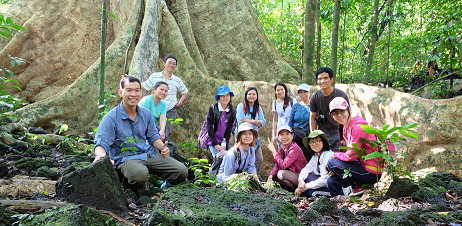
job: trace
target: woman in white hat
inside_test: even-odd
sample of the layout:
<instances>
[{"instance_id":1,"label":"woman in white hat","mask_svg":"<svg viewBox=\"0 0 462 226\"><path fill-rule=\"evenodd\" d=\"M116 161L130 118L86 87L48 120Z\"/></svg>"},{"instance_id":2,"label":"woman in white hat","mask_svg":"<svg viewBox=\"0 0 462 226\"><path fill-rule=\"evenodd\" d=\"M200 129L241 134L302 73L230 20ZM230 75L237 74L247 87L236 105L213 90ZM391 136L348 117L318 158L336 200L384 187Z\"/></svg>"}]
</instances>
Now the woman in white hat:
<instances>
[{"instance_id":1,"label":"woman in white hat","mask_svg":"<svg viewBox=\"0 0 462 226\"><path fill-rule=\"evenodd\" d=\"M259 181L255 164L255 152L252 146L254 146L256 142L257 136L257 132L250 123L242 123L239 125L238 132L236 142L237 142L235 146L228 150L226 155L224 157L222 162L217 176L217 180L221 182L225 180L234 174L239 173L246 172L250 174L253 174L256 180Z\"/></svg>"},{"instance_id":2,"label":"woman in white hat","mask_svg":"<svg viewBox=\"0 0 462 226\"><path fill-rule=\"evenodd\" d=\"M288 125L293 128L294 136L294 141L300 146L307 161L311 161L310 160L314 153L307 148L303 144L303 139L309 134L310 130L310 86L306 84L301 84L298 88L297 92L300 98L300 101L292 106L292 110L291 111Z\"/></svg>"}]
</instances>

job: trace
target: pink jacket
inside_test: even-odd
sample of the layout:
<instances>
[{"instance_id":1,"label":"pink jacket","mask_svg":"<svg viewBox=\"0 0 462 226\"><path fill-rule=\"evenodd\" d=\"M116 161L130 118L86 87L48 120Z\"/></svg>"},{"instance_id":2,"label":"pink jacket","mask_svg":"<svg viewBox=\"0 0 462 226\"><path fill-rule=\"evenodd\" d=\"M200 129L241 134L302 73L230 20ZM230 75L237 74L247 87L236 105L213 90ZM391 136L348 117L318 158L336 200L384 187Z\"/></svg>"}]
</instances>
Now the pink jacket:
<instances>
[{"instance_id":1,"label":"pink jacket","mask_svg":"<svg viewBox=\"0 0 462 226\"><path fill-rule=\"evenodd\" d=\"M273 159L274 165L273 169L270 173L271 176L275 176L279 170L289 169L292 172L299 174L302 169L307 165L307 162L305 157L300 147L294 142L292 142L292 144L287 147L289 148L284 150L282 147L278 149L278 151L276 155ZM284 152L285 156L283 160L282 155L283 157L282 152Z\"/></svg>"},{"instance_id":2,"label":"pink jacket","mask_svg":"<svg viewBox=\"0 0 462 226\"><path fill-rule=\"evenodd\" d=\"M358 147L363 149L366 151L366 155L377 151L377 149L371 147L369 143L365 142L360 142L360 138L366 138L369 140L376 140L376 136L372 134L366 134L360 126L362 124L369 125L364 119L359 116L356 116L351 119L349 128L345 127L343 129L343 137L345 138L346 146L351 147L353 143L358 144ZM382 174L384 166L383 159L379 158L368 160L364 160L363 158L359 158L360 163L364 166L366 170L372 173L377 174ZM345 152L336 152L332 157L337 158L343 161L354 161L358 160L358 154L354 154L354 150L350 149Z\"/></svg>"}]
</instances>

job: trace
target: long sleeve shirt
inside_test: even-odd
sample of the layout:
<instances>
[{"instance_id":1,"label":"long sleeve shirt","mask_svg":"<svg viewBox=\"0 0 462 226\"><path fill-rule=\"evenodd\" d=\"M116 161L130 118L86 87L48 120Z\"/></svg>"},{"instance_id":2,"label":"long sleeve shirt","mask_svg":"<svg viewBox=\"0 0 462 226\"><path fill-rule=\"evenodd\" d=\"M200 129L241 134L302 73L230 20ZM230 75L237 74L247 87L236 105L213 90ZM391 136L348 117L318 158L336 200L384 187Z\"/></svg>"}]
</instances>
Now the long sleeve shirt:
<instances>
[{"instance_id":1,"label":"long sleeve shirt","mask_svg":"<svg viewBox=\"0 0 462 226\"><path fill-rule=\"evenodd\" d=\"M241 101L241 103L239 103L236 109L236 118L237 124L235 128L235 134L237 134L239 125L241 124L243 119L252 119L251 116L251 112L253 112L253 107L250 107L250 111L245 113L244 110L244 105ZM263 110L260 105L260 107L258 111L254 120L259 120L263 127L266 123L266 120L264 115ZM254 130L258 131L260 127L254 124L252 124Z\"/></svg>"},{"instance_id":2,"label":"long sleeve shirt","mask_svg":"<svg viewBox=\"0 0 462 226\"><path fill-rule=\"evenodd\" d=\"M282 147L278 149L277 153L273 159L274 165L273 169L270 173L271 176L275 176L279 170L283 170L288 169L292 172L299 174L302 169L307 163L306 159L300 147L294 142L292 142L286 150Z\"/></svg>"},{"instance_id":3,"label":"long sleeve shirt","mask_svg":"<svg viewBox=\"0 0 462 226\"><path fill-rule=\"evenodd\" d=\"M310 108L311 107L302 105L299 103L297 103L293 105L290 116L288 125L293 128L294 127L301 127L307 130L308 132L310 129Z\"/></svg>"},{"instance_id":4,"label":"long sleeve shirt","mask_svg":"<svg viewBox=\"0 0 462 226\"><path fill-rule=\"evenodd\" d=\"M325 151L321 153L321 155L317 154L313 155L310 161L301 171L299 175L299 181L303 181L307 178L310 173L313 173L320 176L317 180L311 181L305 184L306 189L315 189L328 186L327 185L327 179L331 176L327 173L326 168L328 161L333 156L334 152L330 151Z\"/></svg>"},{"instance_id":5,"label":"long sleeve shirt","mask_svg":"<svg viewBox=\"0 0 462 226\"><path fill-rule=\"evenodd\" d=\"M121 103L106 114L99 125L95 138L95 147L100 146L104 149L111 159L115 161L115 166L132 159L146 160L150 157L156 157L156 152L153 146L154 141L161 138L158 132L154 118L149 110L141 106L137 106L137 111L136 118L132 120Z\"/></svg>"},{"instance_id":6,"label":"long sleeve shirt","mask_svg":"<svg viewBox=\"0 0 462 226\"><path fill-rule=\"evenodd\" d=\"M227 151L227 153L224 157L218 173L217 180L221 182L225 180L234 174L235 174L238 169L242 172L246 172L250 174L257 172L255 165L255 152L250 145L246 153L240 148L234 147ZM238 151L241 157L241 162L239 166Z\"/></svg>"}]
</instances>

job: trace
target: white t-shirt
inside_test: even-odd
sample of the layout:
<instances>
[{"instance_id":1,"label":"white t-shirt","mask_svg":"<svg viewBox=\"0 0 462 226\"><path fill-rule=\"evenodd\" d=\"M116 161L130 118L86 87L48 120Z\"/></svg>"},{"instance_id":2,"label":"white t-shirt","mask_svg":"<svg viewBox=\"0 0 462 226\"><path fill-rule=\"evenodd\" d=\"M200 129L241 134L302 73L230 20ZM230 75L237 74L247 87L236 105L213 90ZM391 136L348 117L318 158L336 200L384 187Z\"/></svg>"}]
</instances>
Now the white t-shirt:
<instances>
[{"instance_id":1,"label":"white t-shirt","mask_svg":"<svg viewBox=\"0 0 462 226\"><path fill-rule=\"evenodd\" d=\"M287 106L284 111L283 106L284 102L280 102L274 101L272 103L272 112L276 112L277 116L277 128L276 132L278 131L280 127L284 125L288 125L290 117L290 115L292 107L297 101L295 98L292 98L292 103L289 102L288 106ZM276 103L276 107L275 105Z\"/></svg>"}]
</instances>

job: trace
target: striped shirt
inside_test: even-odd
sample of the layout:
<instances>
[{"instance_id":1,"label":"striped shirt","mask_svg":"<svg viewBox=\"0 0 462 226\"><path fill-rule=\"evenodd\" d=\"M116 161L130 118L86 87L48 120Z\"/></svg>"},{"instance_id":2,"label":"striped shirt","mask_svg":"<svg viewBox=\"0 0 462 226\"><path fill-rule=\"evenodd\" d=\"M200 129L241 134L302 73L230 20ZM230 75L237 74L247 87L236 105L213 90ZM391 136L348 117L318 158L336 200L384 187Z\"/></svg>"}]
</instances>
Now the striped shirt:
<instances>
[{"instance_id":1,"label":"striped shirt","mask_svg":"<svg viewBox=\"0 0 462 226\"><path fill-rule=\"evenodd\" d=\"M188 89L180 78L174 75L171 76L170 79L165 79L162 74L162 72L156 72L152 74L151 74L149 78L145 81L142 83L143 87L147 90L151 90L157 82L162 81L166 82L169 86L168 95L163 101L167 104L167 111L172 110L170 109L174 108L178 101L177 96L177 92L184 94L188 92Z\"/></svg>"}]
</instances>

